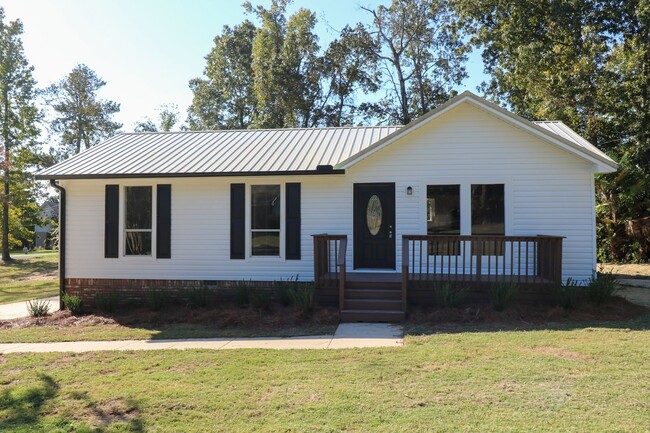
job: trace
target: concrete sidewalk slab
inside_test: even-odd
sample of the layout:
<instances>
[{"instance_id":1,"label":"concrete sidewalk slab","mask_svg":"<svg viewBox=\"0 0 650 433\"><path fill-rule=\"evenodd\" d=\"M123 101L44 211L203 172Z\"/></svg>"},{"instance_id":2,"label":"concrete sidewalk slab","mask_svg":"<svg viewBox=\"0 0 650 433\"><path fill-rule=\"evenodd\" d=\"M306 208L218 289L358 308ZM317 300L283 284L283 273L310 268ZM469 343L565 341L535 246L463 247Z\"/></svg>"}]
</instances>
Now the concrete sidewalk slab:
<instances>
[{"instance_id":1,"label":"concrete sidewalk slab","mask_svg":"<svg viewBox=\"0 0 650 433\"><path fill-rule=\"evenodd\" d=\"M119 351L206 349L210 350L255 349L292 350L301 349L333 349L379 347L398 347L403 345L403 331L401 325L356 323L356 324L340 324L334 335L306 336L283 338L238 338L234 339L220 338L164 340L87 341L75 342L29 343L0 343L0 354L19 353L68 352Z\"/></svg>"},{"instance_id":2,"label":"concrete sidewalk slab","mask_svg":"<svg viewBox=\"0 0 650 433\"><path fill-rule=\"evenodd\" d=\"M19 302L6 304L0 304L0 320L7 320L21 318L29 316L29 312L27 306L27 301L23 301ZM50 307L50 313L52 313L59 310L59 296L54 296L56 297L42 298L49 303Z\"/></svg>"}]
</instances>

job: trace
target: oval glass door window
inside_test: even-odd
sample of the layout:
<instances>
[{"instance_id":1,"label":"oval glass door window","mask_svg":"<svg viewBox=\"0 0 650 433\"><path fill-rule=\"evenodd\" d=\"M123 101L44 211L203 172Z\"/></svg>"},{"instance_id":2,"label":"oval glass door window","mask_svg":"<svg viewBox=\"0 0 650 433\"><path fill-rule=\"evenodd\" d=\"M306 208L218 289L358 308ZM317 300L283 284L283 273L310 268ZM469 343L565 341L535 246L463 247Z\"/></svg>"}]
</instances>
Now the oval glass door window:
<instances>
[{"instance_id":1,"label":"oval glass door window","mask_svg":"<svg viewBox=\"0 0 650 433\"><path fill-rule=\"evenodd\" d=\"M368 229L371 235L374 236L378 234L380 230L382 222L382 207L380 199L377 195L372 195L368 201L367 210L367 223Z\"/></svg>"}]
</instances>

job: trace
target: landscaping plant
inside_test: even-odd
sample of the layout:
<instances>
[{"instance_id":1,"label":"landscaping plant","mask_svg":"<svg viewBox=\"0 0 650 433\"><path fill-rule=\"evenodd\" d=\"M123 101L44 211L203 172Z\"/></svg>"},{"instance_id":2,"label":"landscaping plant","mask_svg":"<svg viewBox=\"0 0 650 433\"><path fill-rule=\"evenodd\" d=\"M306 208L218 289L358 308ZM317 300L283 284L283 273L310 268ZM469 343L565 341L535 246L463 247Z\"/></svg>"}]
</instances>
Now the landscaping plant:
<instances>
[{"instance_id":1,"label":"landscaping plant","mask_svg":"<svg viewBox=\"0 0 650 433\"><path fill-rule=\"evenodd\" d=\"M169 306L171 302L170 296L166 291L154 288L147 291L147 299L149 307L154 311L159 311Z\"/></svg>"},{"instance_id":2,"label":"landscaping plant","mask_svg":"<svg viewBox=\"0 0 650 433\"><path fill-rule=\"evenodd\" d=\"M266 311L270 310L271 300L270 295L266 291L262 289L258 289L250 293L250 303L252 304L253 308L259 311Z\"/></svg>"},{"instance_id":3,"label":"landscaping plant","mask_svg":"<svg viewBox=\"0 0 650 433\"><path fill-rule=\"evenodd\" d=\"M209 301L209 289L205 287L194 288L189 291L187 300L190 307L194 309L201 308L207 308Z\"/></svg>"},{"instance_id":4,"label":"landscaping plant","mask_svg":"<svg viewBox=\"0 0 650 433\"><path fill-rule=\"evenodd\" d=\"M81 298L77 295L72 295L64 294L62 298L65 308L70 311L72 315L79 315L82 310L82 302Z\"/></svg>"},{"instance_id":5,"label":"landscaping plant","mask_svg":"<svg viewBox=\"0 0 650 433\"><path fill-rule=\"evenodd\" d=\"M235 298L236 304L240 307L245 307L251 303L251 291L250 284L246 281L236 282L235 291Z\"/></svg>"},{"instance_id":6,"label":"landscaping plant","mask_svg":"<svg viewBox=\"0 0 650 433\"><path fill-rule=\"evenodd\" d=\"M599 305L604 303L616 293L619 287L619 284L615 275L610 272L598 272L594 271L588 285L588 291L589 299Z\"/></svg>"},{"instance_id":7,"label":"landscaping plant","mask_svg":"<svg viewBox=\"0 0 650 433\"><path fill-rule=\"evenodd\" d=\"M510 283L500 282L490 286L489 292L490 302L494 311L503 311L516 297L518 293L518 285L515 283Z\"/></svg>"},{"instance_id":8,"label":"landscaping plant","mask_svg":"<svg viewBox=\"0 0 650 433\"><path fill-rule=\"evenodd\" d=\"M445 283L443 284L438 284L433 287L435 298L436 306L442 308L457 307L464 301L467 293L466 289L462 288L455 288L451 283Z\"/></svg>"},{"instance_id":9,"label":"landscaping plant","mask_svg":"<svg viewBox=\"0 0 650 433\"><path fill-rule=\"evenodd\" d=\"M568 278L564 284L559 284L554 287L554 299L557 304L567 310L575 309L581 302L585 291L584 287L580 285L578 281Z\"/></svg>"},{"instance_id":10,"label":"landscaping plant","mask_svg":"<svg viewBox=\"0 0 650 433\"><path fill-rule=\"evenodd\" d=\"M95 308L105 313L111 313L115 311L119 303L120 298L118 292L101 292L95 294L94 299L94 304Z\"/></svg>"},{"instance_id":11,"label":"landscaping plant","mask_svg":"<svg viewBox=\"0 0 650 433\"><path fill-rule=\"evenodd\" d=\"M43 299L35 299L33 300L27 301L27 308L29 313L31 317L43 317L49 315L49 302Z\"/></svg>"}]
</instances>

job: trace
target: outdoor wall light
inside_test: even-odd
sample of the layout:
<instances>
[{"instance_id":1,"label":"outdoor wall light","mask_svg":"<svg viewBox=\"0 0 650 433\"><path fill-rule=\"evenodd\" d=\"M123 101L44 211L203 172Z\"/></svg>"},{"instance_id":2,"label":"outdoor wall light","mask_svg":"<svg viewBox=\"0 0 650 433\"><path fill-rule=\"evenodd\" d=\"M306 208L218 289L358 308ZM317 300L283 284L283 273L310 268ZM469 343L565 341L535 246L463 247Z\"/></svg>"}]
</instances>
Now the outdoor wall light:
<instances>
[{"instance_id":1,"label":"outdoor wall light","mask_svg":"<svg viewBox=\"0 0 650 433\"><path fill-rule=\"evenodd\" d=\"M408 196L409 194L409 196L413 194L413 188L410 186L408 186L406 190L407 194Z\"/></svg>"}]
</instances>

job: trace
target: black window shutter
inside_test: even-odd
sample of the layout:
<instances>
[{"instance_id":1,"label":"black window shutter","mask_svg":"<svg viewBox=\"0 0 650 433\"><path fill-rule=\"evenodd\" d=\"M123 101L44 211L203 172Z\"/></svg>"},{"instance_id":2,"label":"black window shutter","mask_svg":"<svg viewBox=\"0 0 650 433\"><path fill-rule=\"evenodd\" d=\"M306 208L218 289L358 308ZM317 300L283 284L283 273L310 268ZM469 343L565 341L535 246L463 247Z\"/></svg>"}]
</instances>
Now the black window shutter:
<instances>
[{"instance_id":1,"label":"black window shutter","mask_svg":"<svg viewBox=\"0 0 650 433\"><path fill-rule=\"evenodd\" d=\"M159 258L166 259L171 258L171 184L159 184L157 187L157 211L156 216L157 220L156 241L156 257Z\"/></svg>"},{"instance_id":2,"label":"black window shutter","mask_svg":"<svg viewBox=\"0 0 650 433\"><path fill-rule=\"evenodd\" d=\"M105 258L119 258L119 185L105 185Z\"/></svg>"},{"instance_id":3,"label":"black window shutter","mask_svg":"<svg viewBox=\"0 0 650 433\"><path fill-rule=\"evenodd\" d=\"M245 259L245 235L246 231L245 224L245 184L231 184L230 197L230 259Z\"/></svg>"},{"instance_id":4,"label":"black window shutter","mask_svg":"<svg viewBox=\"0 0 650 433\"><path fill-rule=\"evenodd\" d=\"M301 183L286 183L286 231L285 235L286 253L286 259L291 260L301 260Z\"/></svg>"}]
</instances>

